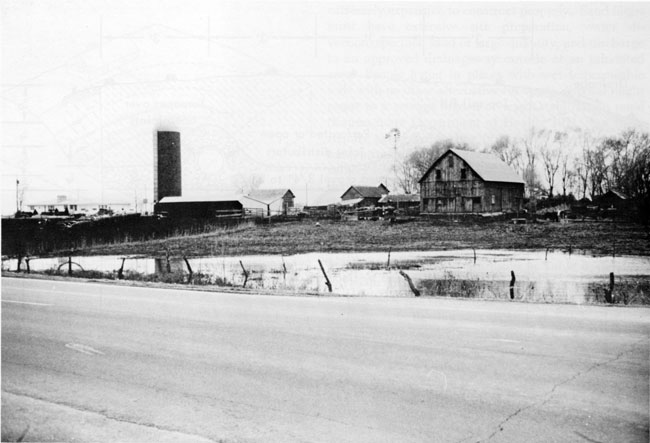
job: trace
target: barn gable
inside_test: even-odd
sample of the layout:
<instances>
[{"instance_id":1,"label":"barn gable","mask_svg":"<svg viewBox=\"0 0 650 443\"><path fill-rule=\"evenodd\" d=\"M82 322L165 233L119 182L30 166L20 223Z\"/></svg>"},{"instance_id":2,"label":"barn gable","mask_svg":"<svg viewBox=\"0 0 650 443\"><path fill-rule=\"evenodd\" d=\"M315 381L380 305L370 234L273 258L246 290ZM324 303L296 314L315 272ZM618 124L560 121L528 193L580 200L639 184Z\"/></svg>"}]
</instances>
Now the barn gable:
<instances>
[{"instance_id":1,"label":"barn gable","mask_svg":"<svg viewBox=\"0 0 650 443\"><path fill-rule=\"evenodd\" d=\"M524 184L524 182L512 168L493 154L453 149L450 149L439 157L426 172L419 181L421 183L440 165L451 156L454 156L461 160L482 180L488 182L517 183Z\"/></svg>"}]
</instances>

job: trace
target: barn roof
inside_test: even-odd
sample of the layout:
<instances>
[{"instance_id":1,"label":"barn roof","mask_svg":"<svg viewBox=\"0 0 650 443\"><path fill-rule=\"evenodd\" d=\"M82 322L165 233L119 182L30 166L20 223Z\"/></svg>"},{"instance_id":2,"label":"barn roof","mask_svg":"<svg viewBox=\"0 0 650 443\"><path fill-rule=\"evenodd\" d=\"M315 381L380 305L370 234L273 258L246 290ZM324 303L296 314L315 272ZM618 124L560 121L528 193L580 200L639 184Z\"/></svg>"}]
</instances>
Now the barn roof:
<instances>
[{"instance_id":1,"label":"barn roof","mask_svg":"<svg viewBox=\"0 0 650 443\"><path fill-rule=\"evenodd\" d=\"M265 204L270 204L275 202L283 198L286 194L290 194L290 197L295 198L295 196L291 190L286 188L281 189L263 189L252 191L244 197Z\"/></svg>"},{"instance_id":2,"label":"barn roof","mask_svg":"<svg viewBox=\"0 0 650 443\"><path fill-rule=\"evenodd\" d=\"M365 186L353 185L345 191L343 195L345 195L350 189L354 189L360 194L362 198L380 198L384 195L388 193L386 189L382 183L378 186Z\"/></svg>"},{"instance_id":3,"label":"barn roof","mask_svg":"<svg viewBox=\"0 0 650 443\"><path fill-rule=\"evenodd\" d=\"M207 197L196 197L174 196L166 196L161 199L158 203L173 203L206 202L215 202L232 201L236 201L241 202L240 198L235 196L231 196Z\"/></svg>"},{"instance_id":4,"label":"barn roof","mask_svg":"<svg viewBox=\"0 0 650 443\"><path fill-rule=\"evenodd\" d=\"M618 198L619 199L626 200L627 198L627 196L621 192L616 190L609 190L608 192L602 195L602 197L609 196L613 196Z\"/></svg>"},{"instance_id":5,"label":"barn roof","mask_svg":"<svg viewBox=\"0 0 650 443\"><path fill-rule=\"evenodd\" d=\"M383 196L379 201L379 203L395 203L416 202L420 202L420 194L388 194Z\"/></svg>"},{"instance_id":6,"label":"barn roof","mask_svg":"<svg viewBox=\"0 0 650 443\"><path fill-rule=\"evenodd\" d=\"M462 150L450 149L440 156L427 171L420 180L421 183L427 175L431 172L442 158L446 156L448 152L452 152L465 161L472 170L481 178L485 181L489 182L524 183L521 177L507 164L493 154Z\"/></svg>"}]
</instances>

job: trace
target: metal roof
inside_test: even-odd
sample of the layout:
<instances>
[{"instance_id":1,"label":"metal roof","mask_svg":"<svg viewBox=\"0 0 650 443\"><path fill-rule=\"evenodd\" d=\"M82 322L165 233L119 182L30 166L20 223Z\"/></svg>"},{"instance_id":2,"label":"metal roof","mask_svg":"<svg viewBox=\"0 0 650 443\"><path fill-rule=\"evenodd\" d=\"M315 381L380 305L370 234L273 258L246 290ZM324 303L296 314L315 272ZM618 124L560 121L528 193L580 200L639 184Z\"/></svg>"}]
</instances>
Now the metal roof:
<instances>
[{"instance_id":1,"label":"metal roof","mask_svg":"<svg viewBox=\"0 0 650 443\"><path fill-rule=\"evenodd\" d=\"M430 173L441 159L451 152L465 161L470 168L481 178L485 181L490 182L496 182L517 183L524 184L523 179L507 164L495 155L490 153L483 153L471 151L453 149L449 149L437 159L420 180L420 183Z\"/></svg>"}]
</instances>

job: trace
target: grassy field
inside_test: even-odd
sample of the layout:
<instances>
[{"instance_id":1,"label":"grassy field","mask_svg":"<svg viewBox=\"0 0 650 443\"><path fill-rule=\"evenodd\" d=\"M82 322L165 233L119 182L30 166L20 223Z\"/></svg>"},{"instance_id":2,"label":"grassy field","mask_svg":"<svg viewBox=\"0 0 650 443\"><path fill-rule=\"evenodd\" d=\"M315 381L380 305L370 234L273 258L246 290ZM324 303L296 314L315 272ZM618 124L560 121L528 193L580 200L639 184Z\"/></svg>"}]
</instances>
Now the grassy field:
<instances>
[{"instance_id":1,"label":"grassy field","mask_svg":"<svg viewBox=\"0 0 650 443\"><path fill-rule=\"evenodd\" d=\"M336 252L400 250L437 250L471 248L482 249L563 249L587 250L597 254L609 254L650 255L650 235L644 226L628 223L592 222L551 223L516 225L499 222L475 224L448 223L444 224L419 221L395 225L380 221L362 221L356 222L322 221L318 223L306 220L299 222L281 223L269 225L247 225L196 235L181 236L144 242L123 243L85 248L75 253L86 255L98 254L164 256L167 251L173 255L199 256L222 255L279 254L285 255L309 252Z\"/></svg>"}]
</instances>

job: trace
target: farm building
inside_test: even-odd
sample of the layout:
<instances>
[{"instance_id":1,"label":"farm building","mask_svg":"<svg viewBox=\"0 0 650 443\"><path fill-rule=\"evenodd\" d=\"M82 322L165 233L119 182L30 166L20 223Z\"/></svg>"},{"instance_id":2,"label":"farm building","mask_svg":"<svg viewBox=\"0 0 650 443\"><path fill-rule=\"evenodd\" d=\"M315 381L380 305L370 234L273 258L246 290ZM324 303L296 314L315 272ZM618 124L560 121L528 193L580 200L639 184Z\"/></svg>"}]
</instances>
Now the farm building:
<instances>
[{"instance_id":1,"label":"farm building","mask_svg":"<svg viewBox=\"0 0 650 443\"><path fill-rule=\"evenodd\" d=\"M211 218L234 217L243 215L243 206L240 200L236 198L228 198L220 200L212 199L205 199L182 197L173 197L169 196L163 198L155 205L154 210L156 214L165 215L171 218Z\"/></svg>"},{"instance_id":2,"label":"farm building","mask_svg":"<svg viewBox=\"0 0 650 443\"><path fill-rule=\"evenodd\" d=\"M381 184L378 186L350 186L341 197L341 205L361 207L377 206L383 195L390 194L388 189L385 185Z\"/></svg>"},{"instance_id":3,"label":"farm building","mask_svg":"<svg viewBox=\"0 0 650 443\"><path fill-rule=\"evenodd\" d=\"M388 194L383 196L379 201L379 204L387 207L391 207L395 209L400 209L419 208L420 204L420 194Z\"/></svg>"},{"instance_id":4,"label":"farm building","mask_svg":"<svg viewBox=\"0 0 650 443\"><path fill-rule=\"evenodd\" d=\"M257 209L261 215L268 217L272 215L288 215L294 211L294 202L295 196L291 190L286 189L264 189L252 191L248 195L244 196L243 201L246 209Z\"/></svg>"},{"instance_id":5,"label":"farm building","mask_svg":"<svg viewBox=\"0 0 650 443\"><path fill-rule=\"evenodd\" d=\"M420 180L421 213L489 213L507 211L518 211L522 209L524 190L524 182L509 166L497 157L491 154L460 150L450 149L439 157L426 172Z\"/></svg>"},{"instance_id":6,"label":"farm building","mask_svg":"<svg viewBox=\"0 0 650 443\"><path fill-rule=\"evenodd\" d=\"M62 214L71 215L75 214L92 215L105 211L112 211L116 213L131 213L135 211L130 202L111 202L101 203L86 201L79 201L74 199L70 199L63 195L59 195L55 201L49 201L34 203L30 203L26 205L30 212L36 211L39 214Z\"/></svg>"},{"instance_id":7,"label":"farm building","mask_svg":"<svg viewBox=\"0 0 650 443\"><path fill-rule=\"evenodd\" d=\"M627 209L629 206L629 200L627 196L620 192L615 190L609 190L609 191L595 198L593 202L603 209L613 208L618 209Z\"/></svg>"}]
</instances>

